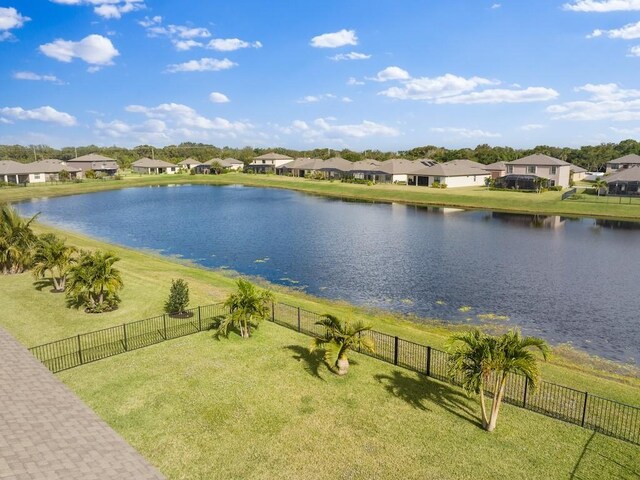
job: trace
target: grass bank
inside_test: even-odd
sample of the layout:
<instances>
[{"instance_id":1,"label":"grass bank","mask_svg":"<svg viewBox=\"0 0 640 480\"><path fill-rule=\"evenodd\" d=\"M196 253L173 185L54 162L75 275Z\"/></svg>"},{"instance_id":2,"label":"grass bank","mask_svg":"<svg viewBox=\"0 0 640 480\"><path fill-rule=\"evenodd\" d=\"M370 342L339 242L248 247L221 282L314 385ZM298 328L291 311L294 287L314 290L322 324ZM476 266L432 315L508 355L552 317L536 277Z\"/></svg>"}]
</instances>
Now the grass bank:
<instances>
[{"instance_id":1,"label":"grass bank","mask_svg":"<svg viewBox=\"0 0 640 480\"><path fill-rule=\"evenodd\" d=\"M397 202L458 208L483 209L519 213L576 216L584 216L630 220L640 220L640 205L608 202L561 201L561 192L530 193L506 191L494 191L481 187L471 187L444 189L381 184L372 186L295 178L282 176L231 173L222 175L198 175L126 176L120 181L94 181L75 184L63 184L23 187L0 187L0 202L10 202L42 197L67 195L127 187L184 183L224 185L239 184L251 186L289 189L312 194L358 200L384 202Z\"/></svg>"}]
</instances>

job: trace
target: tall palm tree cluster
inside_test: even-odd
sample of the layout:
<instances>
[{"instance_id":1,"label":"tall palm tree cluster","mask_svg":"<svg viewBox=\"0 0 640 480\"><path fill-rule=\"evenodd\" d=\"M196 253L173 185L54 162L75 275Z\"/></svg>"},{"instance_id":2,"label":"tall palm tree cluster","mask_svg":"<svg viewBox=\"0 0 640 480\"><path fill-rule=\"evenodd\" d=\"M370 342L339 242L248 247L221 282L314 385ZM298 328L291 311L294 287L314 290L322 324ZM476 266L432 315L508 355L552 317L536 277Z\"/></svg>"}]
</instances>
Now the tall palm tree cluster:
<instances>
[{"instance_id":1,"label":"tall palm tree cluster","mask_svg":"<svg viewBox=\"0 0 640 480\"><path fill-rule=\"evenodd\" d=\"M107 311L116 308L120 300L117 294L123 285L120 273L113 265L120 259L111 252L99 252L80 251L73 247L65 244L65 240L53 234L43 234L39 236L34 233L31 226L37 215L27 220L21 218L15 209L3 204L0 208L0 271L4 274L19 274L31 269L35 278L52 286L54 292L66 292L68 305L78 308L84 307L85 311L92 313Z\"/></svg>"},{"instance_id":2,"label":"tall palm tree cluster","mask_svg":"<svg viewBox=\"0 0 640 480\"><path fill-rule=\"evenodd\" d=\"M542 339L535 337L522 337L518 330L512 330L500 336L491 336L477 329L451 336L449 373L452 379L459 381L467 392L478 394L480 398L481 417L483 429L491 432L495 429L508 378L512 374L524 375L532 390L536 388L540 377L537 359L532 349L539 351L546 361L550 351L548 344ZM491 410L487 413L486 398L489 393L493 394Z\"/></svg>"}]
</instances>

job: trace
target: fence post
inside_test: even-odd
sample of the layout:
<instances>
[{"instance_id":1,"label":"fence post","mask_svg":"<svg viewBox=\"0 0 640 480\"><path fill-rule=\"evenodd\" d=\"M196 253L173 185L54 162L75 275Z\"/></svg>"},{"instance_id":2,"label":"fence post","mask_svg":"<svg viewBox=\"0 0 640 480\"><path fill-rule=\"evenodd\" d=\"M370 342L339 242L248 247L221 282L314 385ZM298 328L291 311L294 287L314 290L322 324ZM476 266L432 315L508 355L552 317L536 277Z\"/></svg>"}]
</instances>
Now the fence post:
<instances>
[{"instance_id":1,"label":"fence post","mask_svg":"<svg viewBox=\"0 0 640 480\"><path fill-rule=\"evenodd\" d=\"M527 397L528 389L528 384L529 382L527 377L525 377L524 393L523 398L523 408L526 408Z\"/></svg>"},{"instance_id":2,"label":"fence post","mask_svg":"<svg viewBox=\"0 0 640 480\"><path fill-rule=\"evenodd\" d=\"M394 338L394 365L398 365L398 351L399 339L396 335Z\"/></svg>"},{"instance_id":3,"label":"fence post","mask_svg":"<svg viewBox=\"0 0 640 480\"><path fill-rule=\"evenodd\" d=\"M128 343L127 334L126 323L123 323L123 329L124 347L125 351L128 351Z\"/></svg>"},{"instance_id":4,"label":"fence post","mask_svg":"<svg viewBox=\"0 0 640 480\"><path fill-rule=\"evenodd\" d=\"M588 399L588 392L585 392L585 395L583 408L581 426L584 427L585 425L586 415Z\"/></svg>"},{"instance_id":5,"label":"fence post","mask_svg":"<svg viewBox=\"0 0 640 480\"><path fill-rule=\"evenodd\" d=\"M198 306L198 330L201 331L202 331L202 325L201 312L201 308L202 307Z\"/></svg>"},{"instance_id":6,"label":"fence post","mask_svg":"<svg viewBox=\"0 0 640 480\"><path fill-rule=\"evenodd\" d=\"M167 340L167 333L166 318L166 314L163 314L163 321L164 335L164 339Z\"/></svg>"},{"instance_id":7,"label":"fence post","mask_svg":"<svg viewBox=\"0 0 640 480\"><path fill-rule=\"evenodd\" d=\"M272 308L271 321L274 322L275 322L275 304L272 300Z\"/></svg>"},{"instance_id":8,"label":"fence post","mask_svg":"<svg viewBox=\"0 0 640 480\"><path fill-rule=\"evenodd\" d=\"M79 335L78 333L77 338L78 353L79 357L81 366L84 362L83 363L83 358L81 346L80 334Z\"/></svg>"},{"instance_id":9,"label":"fence post","mask_svg":"<svg viewBox=\"0 0 640 480\"><path fill-rule=\"evenodd\" d=\"M301 332L301 314L300 307L298 307L297 310L297 318L298 328L298 332Z\"/></svg>"},{"instance_id":10,"label":"fence post","mask_svg":"<svg viewBox=\"0 0 640 480\"><path fill-rule=\"evenodd\" d=\"M427 346L427 350L426 367L426 376L430 376L431 374L431 346Z\"/></svg>"}]
</instances>

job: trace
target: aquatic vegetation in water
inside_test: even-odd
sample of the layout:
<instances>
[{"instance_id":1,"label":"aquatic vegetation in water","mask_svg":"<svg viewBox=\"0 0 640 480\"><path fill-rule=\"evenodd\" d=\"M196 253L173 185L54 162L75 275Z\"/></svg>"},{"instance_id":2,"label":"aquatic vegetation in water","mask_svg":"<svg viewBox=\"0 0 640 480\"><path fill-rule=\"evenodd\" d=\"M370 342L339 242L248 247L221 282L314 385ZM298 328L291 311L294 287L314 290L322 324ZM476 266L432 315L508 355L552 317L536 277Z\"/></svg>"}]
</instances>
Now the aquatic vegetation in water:
<instances>
[{"instance_id":1,"label":"aquatic vegetation in water","mask_svg":"<svg viewBox=\"0 0 640 480\"><path fill-rule=\"evenodd\" d=\"M265 263L271 259L269 257L265 257L261 259L257 259L253 262L256 263Z\"/></svg>"},{"instance_id":2,"label":"aquatic vegetation in water","mask_svg":"<svg viewBox=\"0 0 640 480\"><path fill-rule=\"evenodd\" d=\"M300 282L287 277L283 277L279 279L279 280L283 282L287 282L293 284L297 284Z\"/></svg>"},{"instance_id":3,"label":"aquatic vegetation in water","mask_svg":"<svg viewBox=\"0 0 640 480\"><path fill-rule=\"evenodd\" d=\"M434 303L437 305L446 305L446 302L442 300L438 300Z\"/></svg>"},{"instance_id":4,"label":"aquatic vegetation in water","mask_svg":"<svg viewBox=\"0 0 640 480\"><path fill-rule=\"evenodd\" d=\"M506 315L500 315L492 313L487 313L485 314L478 314L477 317L478 319L483 320L492 321L496 320L501 321L508 321L509 317Z\"/></svg>"},{"instance_id":5,"label":"aquatic vegetation in water","mask_svg":"<svg viewBox=\"0 0 640 480\"><path fill-rule=\"evenodd\" d=\"M463 312L467 312L471 310L473 308L469 306L463 306L459 308L458 311Z\"/></svg>"},{"instance_id":6,"label":"aquatic vegetation in water","mask_svg":"<svg viewBox=\"0 0 640 480\"><path fill-rule=\"evenodd\" d=\"M412 305L415 303L410 299L406 298L401 300L401 303L407 305Z\"/></svg>"}]
</instances>

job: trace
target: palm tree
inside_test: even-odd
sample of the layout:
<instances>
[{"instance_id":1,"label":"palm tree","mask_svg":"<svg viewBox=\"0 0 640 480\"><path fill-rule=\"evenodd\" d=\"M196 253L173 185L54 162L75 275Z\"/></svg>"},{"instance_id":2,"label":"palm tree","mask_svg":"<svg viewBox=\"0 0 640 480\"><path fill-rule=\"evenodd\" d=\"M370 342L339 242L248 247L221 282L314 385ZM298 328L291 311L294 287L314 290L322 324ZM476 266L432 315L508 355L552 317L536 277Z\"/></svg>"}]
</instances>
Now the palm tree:
<instances>
[{"instance_id":1,"label":"palm tree","mask_svg":"<svg viewBox=\"0 0 640 480\"><path fill-rule=\"evenodd\" d=\"M229 314L223 317L216 330L216 336L228 336L228 328L232 326L236 327L240 332L241 338L249 338L251 335L251 327L256 327L258 322L265 319L269 316L271 303L274 299L272 292L265 290L259 290L253 284L241 278L237 282L237 292L230 294L224 304L229 310Z\"/></svg>"},{"instance_id":2,"label":"palm tree","mask_svg":"<svg viewBox=\"0 0 640 480\"><path fill-rule=\"evenodd\" d=\"M76 261L74 257L77 250L75 247L65 245L65 241L53 234L45 234L40 236L36 249L34 257L33 273L36 278L44 278L48 271L51 275L53 285L56 292L64 292L66 285L66 279L70 269Z\"/></svg>"},{"instance_id":3,"label":"palm tree","mask_svg":"<svg viewBox=\"0 0 640 480\"><path fill-rule=\"evenodd\" d=\"M9 205L2 205L0 208L0 268L3 274L10 274L21 273L30 267L32 260L33 248L36 242L36 236L31 229L31 224L36 218L38 214L26 221L20 217L17 211Z\"/></svg>"},{"instance_id":4,"label":"palm tree","mask_svg":"<svg viewBox=\"0 0 640 480\"><path fill-rule=\"evenodd\" d=\"M600 196L600 193L602 189L607 187L608 185L605 179L598 177L593 182L593 186L597 194L597 196Z\"/></svg>"},{"instance_id":5,"label":"palm tree","mask_svg":"<svg viewBox=\"0 0 640 480\"><path fill-rule=\"evenodd\" d=\"M532 337L521 337L519 330L512 330L498 337L487 335L477 329L472 331L454 335L450 338L451 346L450 368L449 373L452 378L459 377L464 389L470 392L479 394L483 429L492 432L495 428L500 408L504 395L507 379L510 374L517 374L524 375L530 386L535 390L540 376L536 356L529 350L533 348L538 349L546 360L550 351L546 342L540 338ZM485 392L493 394L491 411L488 416L485 401Z\"/></svg>"},{"instance_id":6,"label":"palm tree","mask_svg":"<svg viewBox=\"0 0 640 480\"><path fill-rule=\"evenodd\" d=\"M120 259L111 252L95 252L82 252L76 264L69 270L67 298L70 306L78 308L82 306L89 313L98 313L115 309L120 301L117 293L124 285L119 271L113 265Z\"/></svg>"},{"instance_id":7,"label":"palm tree","mask_svg":"<svg viewBox=\"0 0 640 480\"><path fill-rule=\"evenodd\" d=\"M326 314L316 324L325 328L325 337L314 339L311 349L311 352L320 347L325 349L325 358L328 363L333 362L333 366L332 370L339 375L346 375L349 369L348 352L353 349L364 350L374 353L375 349L375 345L373 341L370 337L361 335L362 333L371 329L371 326L367 326L360 322L352 324L346 321L342 321L330 314Z\"/></svg>"}]
</instances>

